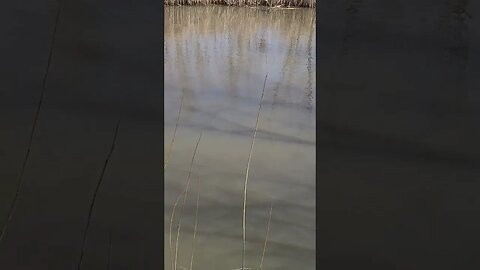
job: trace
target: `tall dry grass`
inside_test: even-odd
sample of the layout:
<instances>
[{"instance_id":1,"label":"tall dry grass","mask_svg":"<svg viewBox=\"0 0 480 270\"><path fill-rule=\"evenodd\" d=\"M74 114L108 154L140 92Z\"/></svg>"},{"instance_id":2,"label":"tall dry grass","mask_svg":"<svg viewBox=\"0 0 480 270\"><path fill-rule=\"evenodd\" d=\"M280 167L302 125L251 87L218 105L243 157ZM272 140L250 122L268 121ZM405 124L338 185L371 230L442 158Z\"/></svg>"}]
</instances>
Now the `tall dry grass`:
<instances>
[{"instance_id":1,"label":"tall dry grass","mask_svg":"<svg viewBox=\"0 0 480 270\"><path fill-rule=\"evenodd\" d=\"M260 266L259 264L259 269L262 270L266 252L268 242L268 238L270 231L270 226L272 214L273 208L273 203L271 203L269 213L267 224L266 236L265 237L264 246L261 259Z\"/></svg>"},{"instance_id":2,"label":"tall dry grass","mask_svg":"<svg viewBox=\"0 0 480 270\"><path fill-rule=\"evenodd\" d=\"M82 270L84 257L86 250L87 238L89 231L98 195L103 183L106 171L108 167L116 146L119 131L120 123L120 119L116 125L111 145L103 166L100 176L98 180L91 200L86 222L84 231L83 232L83 236L81 249L77 266L77 270Z\"/></svg>"},{"instance_id":3,"label":"tall dry grass","mask_svg":"<svg viewBox=\"0 0 480 270\"><path fill-rule=\"evenodd\" d=\"M249 173L251 162L253 152L257 135L258 127L264 95L268 73L265 76L259 104L254 131L252 135L252 141L250 147L249 154L247 162L246 169L244 184L243 198L242 221L242 243L243 247L242 254L242 269L245 269L246 249L246 209L247 199L248 187Z\"/></svg>"},{"instance_id":4,"label":"tall dry grass","mask_svg":"<svg viewBox=\"0 0 480 270\"><path fill-rule=\"evenodd\" d=\"M48 58L46 67L45 72L42 79L42 85L40 91L40 96L36 105L35 113L33 116L33 120L27 144L27 149L25 153L24 159L21 167L15 192L12 200L8 209L6 219L3 224L1 222L0 238L0 242L2 242L17 206L18 200L23 190L24 182L24 177L27 166L30 156L31 150L38 125L39 119L41 113L45 95L46 90L46 86L49 74L51 64L54 52L54 48L61 12L62 2L61 0L57 0L57 6L54 25L53 32L50 41Z\"/></svg>"},{"instance_id":5,"label":"tall dry grass","mask_svg":"<svg viewBox=\"0 0 480 270\"><path fill-rule=\"evenodd\" d=\"M256 6L279 7L305 7L312 8L316 7L316 0L164 0L164 5L216 5L239 6Z\"/></svg>"},{"instance_id":6,"label":"tall dry grass","mask_svg":"<svg viewBox=\"0 0 480 270\"><path fill-rule=\"evenodd\" d=\"M174 130L170 144L169 151L166 156L165 159L164 166L164 170L166 169L170 156L173 151L176 135L181 114L182 111L183 101L184 96L182 92L179 108Z\"/></svg>"},{"instance_id":7,"label":"tall dry grass","mask_svg":"<svg viewBox=\"0 0 480 270\"><path fill-rule=\"evenodd\" d=\"M280 9L275 9L275 12L265 13L262 9L256 8L250 8L240 9L215 6L207 6L209 7L195 9L194 12L176 7L169 7L164 10L165 15L164 34L165 40L174 40L188 38L194 35L196 36L221 35L225 33L236 33L242 40L247 41L252 39L255 34L264 29L281 33L284 40L295 40L308 38L311 30L315 27L316 21L316 17L311 15L316 11L311 9L298 10Z\"/></svg>"},{"instance_id":8,"label":"tall dry grass","mask_svg":"<svg viewBox=\"0 0 480 270\"><path fill-rule=\"evenodd\" d=\"M178 263L179 242L182 223L182 213L186 203L189 189L192 172L193 166L195 161L195 157L202 137L202 131L200 131L200 134L196 143L192 156L189 169L188 174L186 181L185 189L183 191L176 200L172 211L169 230L169 246L171 255L172 265L172 270L177 270L178 266L177 261ZM183 197L183 201L180 207L178 220L177 227L177 231L175 245L173 245L172 236L172 230L174 223L175 213L178 205ZM192 252L192 265L193 263L193 250ZM197 204L198 202L198 196L197 198ZM198 190L198 183L197 188Z\"/></svg>"}]
</instances>

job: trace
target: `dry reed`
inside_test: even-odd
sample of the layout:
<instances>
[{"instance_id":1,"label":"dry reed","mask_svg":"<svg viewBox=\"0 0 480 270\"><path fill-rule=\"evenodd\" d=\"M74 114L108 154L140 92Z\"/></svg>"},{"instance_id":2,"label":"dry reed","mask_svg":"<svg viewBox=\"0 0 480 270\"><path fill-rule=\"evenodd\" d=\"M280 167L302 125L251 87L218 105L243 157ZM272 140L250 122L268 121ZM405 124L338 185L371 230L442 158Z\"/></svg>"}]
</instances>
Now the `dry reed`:
<instances>
[{"instance_id":1,"label":"dry reed","mask_svg":"<svg viewBox=\"0 0 480 270\"><path fill-rule=\"evenodd\" d=\"M86 248L87 238L96 202L97 197L103 182L105 174L111 158L115 149L120 123L120 119L116 125L110 149L105 160L101 173L94 191L87 216L87 220L83 234L82 244L79 259L77 266L77 270L79 270L82 268L84 255Z\"/></svg>"},{"instance_id":2,"label":"dry reed","mask_svg":"<svg viewBox=\"0 0 480 270\"><path fill-rule=\"evenodd\" d=\"M216 35L220 37L227 33L237 33L239 39L244 43L242 47L246 47L246 43L250 40L254 40L257 33L264 31L264 29L281 33L282 42L287 44L300 38L303 41L309 38L311 29L315 28L316 20L314 14L316 10L310 9L298 10L278 9L274 12L266 13L259 8L249 8L238 10L235 8L226 8L215 6L207 6L207 7L195 9L195 13L181 8L169 7L164 9L165 16L164 33L165 41L169 41L170 43L174 40L181 39L179 44L182 45L185 39L190 39L193 37L202 37L210 35ZM307 42L299 42L303 45ZM204 47L208 44L202 44Z\"/></svg>"},{"instance_id":3,"label":"dry reed","mask_svg":"<svg viewBox=\"0 0 480 270\"><path fill-rule=\"evenodd\" d=\"M179 109L174 130L172 137L172 139L169 147L169 151L166 156L165 159L164 166L164 168L165 170L169 160L169 159L173 151L174 144L177 130L179 121L180 119L183 103L183 100L184 96L182 91L182 93L179 108Z\"/></svg>"},{"instance_id":4,"label":"dry reed","mask_svg":"<svg viewBox=\"0 0 480 270\"><path fill-rule=\"evenodd\" d=\"M173 151L176 134L181 114L183 103L184 95L182 91L182 93L179 108L179 109L171 142L170 143L168 152L165 158L164 166L164 170L166 169L169 159ZM178 203L183 193L177 198L177 199L174 205L174 207L172 213L170 222L169 235L169 246L172 264L172 269L174 269L173 260L173 256L172 237L172 233L173 219L175 214L175 210Z\"/></svg>"},{"instance_id":5,"label":"dry reed","mask_svg":"<svg viewBox=\"0 0 480 270\"><path fill-rule=\"evenodd\" d=\"M259 267L260 270L264 269L263 268L263 264L265 256L268 239L269 234L270 230L270 224L272 215L273 205L272 203L270 206L270 208L269 215L267 223L267 227L266 234L263 251L262 254L261 261Z\"/></svg>"},{"instance_id":6,"label":"dry reed","mask_svg":"<svg viewBox=\"0 0 480 270\"><path fill-rule=\"evenodd\" d=\"M190 265L190 270L194 269L193 268L193 263L195 247L196 236L198 221L199 202L200 194L200 179L198 171L197 173L197 187L196 191L197 195L196 203L195 220L193 233L192 250Z\"/></svg>"},{"instance_id":7,"label":"dry reed","mask_svg":"<svg viewBox=\"0 0 480 270\"><path fill-rule=\"evenodd\" d=\"M172 240L172 230L174 221L175 211L179 202L183 195L183 191L177 198L175 202L173 207L170 221L169 232L169 246L171 257L172 269L174 270L175 268L174 262L175 260L174 256L174 252Z\"/></svg>"},{"instance_id":8,"label":"dry reed","mask_svg":"<svg viewBox=\"0 0 480 270\"><path fill-rule=\"evenodd\" d=\"M215 5L238 6L264 6L272 8L281 7L305 7L312 8L316 7L316 0L164 0L164 4L173 6L192 5Z\"/></svg>"},{"instance_id":9,"label":"dry reed","mask_svg":"<svg viewBox=\"0 0 480 270\"><path fill-rule=\"evenodd\" d=\"M173 208L170 223L169 234L170 246L172 261L172 269L175 270L177 269L178 253L178 245L180 236L181 226L181 221L182 217L181 214L185 205L187 199L188 191L190 183L191 175L192 170L198 148L202 135L202 131L201 131L198 139L191 159L190 166L187 178L187 182L185 188L176 200ZM172 235L172 230L175 212L179 202L182 197L184 199L180 209L179 218L177 229L176 243L175 246L175 253L173 256Z\"/></svg>"},{"instance_id":10,"label":"dry reed","mask_svg":"<svg viewBox=\"0 0 480 270\"><path fill-rule=\"evenodd\" d=\"M248 182L250 166L252 156L258 129L258 125L263 101L266 83L268 75L267 73L265 76L263 87L256 119L256 122L253 134L248 157L245 176L243 196L243 205L242 228L242 238L243 242L242 255L242 269L245 269L245 265L246 243L246 210L247 196Z\"/></svg>"},{"instance_id":11,"label":"dry reed","mask_svg":"<svg viewBox=\"0 0 480 270\"><path fill-rule=\"evenodd\" d=\"M40 114L44 100L46 90L46 86L52 60L54 52L54 48L58 26L61 12L62 4L62 0L57 0L57 8L55 18L54 27L50 42L49 53L46 67L45 72L43 76L42 82L42 86L40 91L40 95L35 111L34 117L27 144L27 148L18 179L18 183L12 201L8 210L6 219L2 226L0 233L0 243L3 239L7 230L8 226L11 221L17 205L18 199L23 188L24 180L24 176L30 156L32 146L37 127Z\"/></svg>"}]
</instances>

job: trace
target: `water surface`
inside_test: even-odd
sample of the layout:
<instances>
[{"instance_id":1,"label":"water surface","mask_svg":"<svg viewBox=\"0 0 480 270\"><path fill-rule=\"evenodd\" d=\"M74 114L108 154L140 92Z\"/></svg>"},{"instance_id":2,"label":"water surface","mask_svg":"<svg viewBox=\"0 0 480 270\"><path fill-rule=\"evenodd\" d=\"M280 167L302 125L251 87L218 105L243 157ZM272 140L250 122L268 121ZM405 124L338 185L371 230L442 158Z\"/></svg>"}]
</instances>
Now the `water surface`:
<instances>
[{"instance_id":1,"label":"water surface","mask_svg":"<svg viewBox=\"0 0 480 270\"><path fill-rule=\"evenodd\" d=\"M267 245L262 269L315 269L315 10L306 9L278 10L268 13L256 8L220 7L165 7L165 156L168 161L165 172L165 268L172 269L169 230L173 205L187 183L191 159L200 134L202 134L195 157L186 203L182 213L177 269L190 268L197 197L197 183L199 183L199 200L197 230L195 237L193 269L235 269L241 267L242 245L242 211L244 178L250 146L265 78L268 73L258 126L258 132L252 156L248 189L246 266L259 269L266 236L270 204L273 208ZM170 147L181 105L181 110L173 148ZM174 227L172 241L177 241Z\"/></svg>"}]
</instances>

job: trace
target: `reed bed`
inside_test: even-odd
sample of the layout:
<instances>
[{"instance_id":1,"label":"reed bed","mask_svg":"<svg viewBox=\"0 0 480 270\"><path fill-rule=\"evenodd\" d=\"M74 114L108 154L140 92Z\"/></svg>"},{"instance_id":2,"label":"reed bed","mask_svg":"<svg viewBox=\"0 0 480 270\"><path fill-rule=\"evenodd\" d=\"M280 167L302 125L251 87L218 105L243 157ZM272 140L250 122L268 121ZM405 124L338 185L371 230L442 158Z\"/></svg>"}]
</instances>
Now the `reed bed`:
<instances>
[{"instance_id":1,"label":"reed bed","mask_svg":"<svg viewBox=\"0 0 480 270\"><path fill-rule=\"evenodd\" d=\"M211 78L216 74L210 74L209 70L223 70L226 74L225 78L229 78L232 92L247 91L240 87L241 83L238 68L260 65L260 58L252 57L254 51L270 50L270 43L265 44L266 48L260 48L258 42L259 36L264 35L265 29L269 29L269 34L287 46L284 54L277 57L277 67L281 66L282 79L273 82L274 97L288 95L289 88L278 88L290 82L295 73L286 71L301 70L304 66L308 67L308 78L304 78L311 83L308 95L298 95L292 96L292 102L301 103L308 107L313 107L314 91L313 93L315 61L315 31L316 23L315 10L311 9L297 10L286 10L282 9L266 14L259 9L238 9L234 7L208 6L199 8L195 7L187 8L169 7L165 9L165 17L164 34L165 40L164 49L166 58L165 63L167 72L174 76L184 76L179 74L201 74L196 78L195 85L187 79L179 80L180 88L190 89L192 93L198 91L196 85L209 85ZM238 53L226 53L221 47L216 49L211 40L229 39L229 46ZM211 62L211 58L227 60L218 62ZM304 52L308 53L309 58L305 57ZM185 56L194 54L194 58ZM188 92L189 98L194 94Z\"/></svg>"},{"instance_id":2,"label":"reed bed","mask_svg":"<svg viewBox=\"0 0 480 270\"><path fill-rule=\"evenodd\" d=\"M266 29L280 33L284 40L308 39L310 35L311 30L315 28L316 20L315 14L315 10L311 9L299 10L275 9L275 12L265 13L261 8L254 8L238 9L231 7L207 6L207 7L195 9L195 12L186 12L183 8L171 7L165 9L165 15L164 34L165 40L172 40L188 38L193 36L221 35L225 33L238 33L240 39L245 41L252 40L256 33L262 30Z\"/></svg>"},{"instance_id":3,"label":"reed bed","mask_svg":"<svg viewBox=\"0 0 480 270\"><path fill-rule=\"evenodd\" d=\"M302 52L308 52L311 57L312 64L302 63L309 66L314 65L315 31L316 19L314 15L315 11L311 10L300 11L296 10L279 10L274 13L264 14L258 9L248 9L238 10L231 8L212 6L208 7L195 9L195 12L186 12L181 8L171 7L165 9L165 17L164 34L165 40L164 49L166 57L166 66L176 71L176 74L187 74L205 72L205 66L213 64L208 62L209 54L214 48L207 40L220 40L228 37L233 44L228 46L236 47L238 54L227 54L215 55L215 57L228 59L224 63L234 63L238 66L247 66L251 64L251 54L248 50L260 46L256 43L259 35L263 35L266 29L284 44L288 45L288 49L283 57L287 69L293 70L301 68L298 62L305 57ZM239 77L233 67L225 65L220 66L214 68L228 72L228 77L234 80ZM181 80L181 87L195 91L195 87L187 80ZM195 59L184 57L190 53L196 55ZM201 83L202 78L208 78L202 75L196 83ZM190 40L198 41L191 44ZM188 58L189 63L185 62Z\"/></svg>"},{"instance_id":4,"label":"reed bed","mask_svg":"<svg viewBox=\"0 0 480 270\"><path fill-rule=\"evenodd\" d=\"M285 7L289 8L291 7L295 7L316 8L316 0L164 0L164 5L174 5L178 6L189 5L215 5L238 6L251 6L249 7L263 6L273 8L278 8Z\"/></svg>"}]
</instances>

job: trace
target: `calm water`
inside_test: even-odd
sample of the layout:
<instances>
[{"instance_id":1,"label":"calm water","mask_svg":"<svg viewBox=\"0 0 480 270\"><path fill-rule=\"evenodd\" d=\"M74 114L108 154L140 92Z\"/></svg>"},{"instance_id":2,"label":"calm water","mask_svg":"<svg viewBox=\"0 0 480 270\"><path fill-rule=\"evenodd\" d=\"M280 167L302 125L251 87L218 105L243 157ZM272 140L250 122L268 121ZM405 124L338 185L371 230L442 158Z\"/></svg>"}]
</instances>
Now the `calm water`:
<instances>
[{"instance_id":1,"label":"calm water","mask_svg":"<svg viewBox=\"0 0 480 270\"><path fill-rule=\"evenodd\" d=\"M247 206L247 243L246 266L259 269L266 235L270 205L273 205L268 242L262 269L315 269L315 15L315 11L307 9L279 10L267 14L260 9L225 7L170 7L165 9L165 153L168 162L165 171L165 245L166 270L172 268L169 238L170 220L174 203L185 187L195 146L202 131L192 170L186 203L181 216L181 230L178 248L178 269L190 267L197 198L197 184L199 184L199 197L197 231L195 237L193 269L235 269L241 267L242 247L242 212L244 176L265 76L268 73L258 128L258 133L251 162ZM181 111L173 149L171 143L181 105ZM175 245L178 220L176 215L172 239Z\"/></svg>"}]
</instances>

